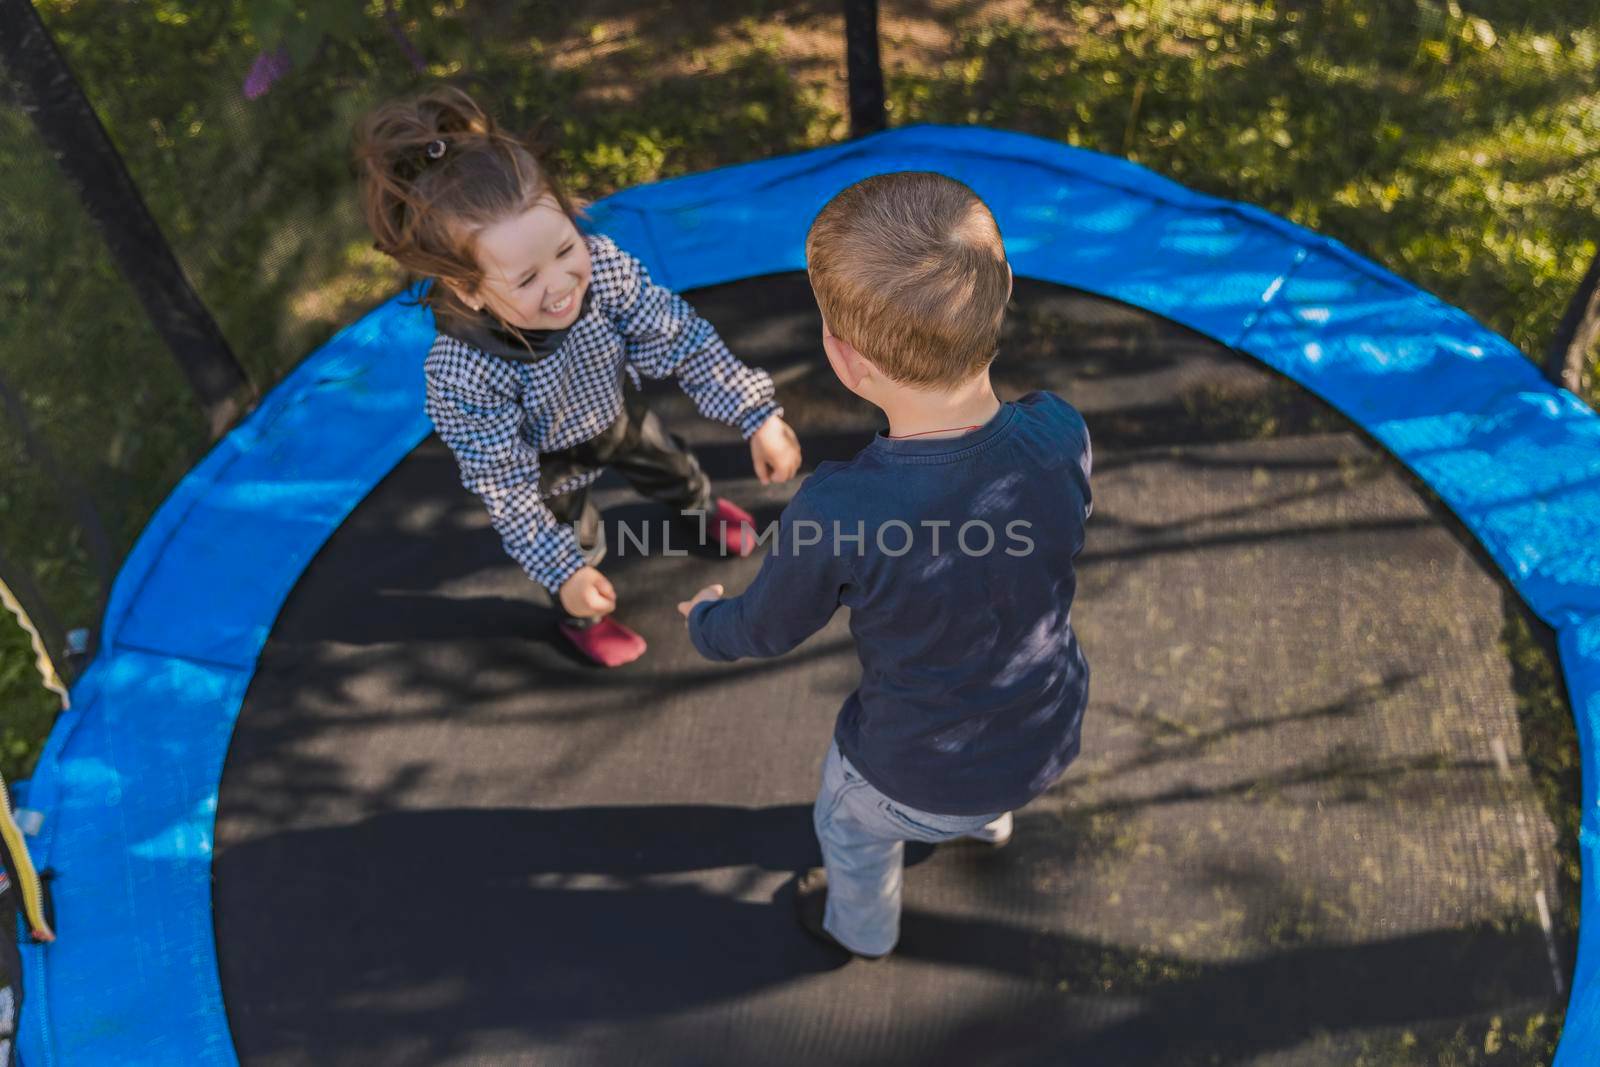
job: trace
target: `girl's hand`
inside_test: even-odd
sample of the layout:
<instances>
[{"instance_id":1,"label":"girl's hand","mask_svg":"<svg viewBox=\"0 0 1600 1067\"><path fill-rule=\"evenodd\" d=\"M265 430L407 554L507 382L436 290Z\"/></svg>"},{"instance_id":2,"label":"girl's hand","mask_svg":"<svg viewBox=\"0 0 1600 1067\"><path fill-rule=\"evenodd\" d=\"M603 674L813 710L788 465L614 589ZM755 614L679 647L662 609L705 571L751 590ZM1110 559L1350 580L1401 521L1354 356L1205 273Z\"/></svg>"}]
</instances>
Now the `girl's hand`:
<instances>
[{"instance_id":1,"label":"girl's hand","mask_svg":"<svg viewBox=\"0 0 1600 1067\"><path fill-rule=\"evenodd\" d=\"M679 613L687 619L695 605L705 601L721 599L725 588L720 584L714 584L703 588L689 601L679 602L677 606Z\"/></svg>"},{"instance_id":2,"label":"girl's hand","mask_svg":"<svg viewBox=\"0 0 1600 1067\"><path fill-rule=\"evenodd\" d=\"M598 618L613 612L616 606L616 593L608 579L593 566L585 566L576 572L560 587L559 598L562 606L570 616L580 618Z\"/></svg>"},{"instance_id":3,"label":"girl's hand","mask_svg":"<svg viewBox=\"0 0 1600 1067\"><path fill-rule=\"evenodd\" d=\"M756 475L763 485L784 482L793 477L801 465L801 453L795 433L781 417L775 414L764 421L750 439L751 452Z\"/></svg>"}]
</instances>

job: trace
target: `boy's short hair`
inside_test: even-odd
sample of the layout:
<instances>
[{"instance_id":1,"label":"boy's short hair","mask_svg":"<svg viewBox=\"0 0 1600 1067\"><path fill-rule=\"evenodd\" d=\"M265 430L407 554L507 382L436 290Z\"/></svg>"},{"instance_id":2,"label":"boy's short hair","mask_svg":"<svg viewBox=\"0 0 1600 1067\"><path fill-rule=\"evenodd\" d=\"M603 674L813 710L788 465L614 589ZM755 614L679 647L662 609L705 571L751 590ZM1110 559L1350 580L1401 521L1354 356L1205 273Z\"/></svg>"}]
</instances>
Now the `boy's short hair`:
<instances>
[{"instance_id":1,"label":"boy's short hair","mask_svg":"<svg viewBox=\"0 0 1600 1067\"><path fill-rule=\"evenodd\" d=\"M999 228L984 202L966 185L934 172L901 172L870 177L843 190L822 209L809 230L806 246L809 277L827 327L896 382L926 388L951 387L970 379L989 365L996 353L1011 281Z\"/></svg>"}]
</instances>

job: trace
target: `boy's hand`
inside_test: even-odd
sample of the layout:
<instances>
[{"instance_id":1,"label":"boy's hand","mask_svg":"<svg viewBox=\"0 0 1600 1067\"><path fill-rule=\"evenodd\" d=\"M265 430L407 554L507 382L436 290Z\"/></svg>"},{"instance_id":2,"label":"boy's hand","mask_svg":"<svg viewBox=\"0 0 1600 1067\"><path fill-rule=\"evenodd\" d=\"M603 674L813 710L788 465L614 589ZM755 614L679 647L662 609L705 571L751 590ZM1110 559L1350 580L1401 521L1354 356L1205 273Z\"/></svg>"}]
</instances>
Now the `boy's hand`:
<instances>
[{"instance_id":1,"label":"boy's hand","mask_svg":"<svg viewBox=\"0 0 1600 1067\"><path fill-rule=\"evenodd\" d=\"M576 572L560 587L559 598L562 606L569 615L579 618L598 618L613 612L616 606L616 593L608 579L593 566L584 566Z\"/></svg>"},{"instance_id":2,"label":"boy's hand","mask_svg":"<svg viewBox=\"0 0 1600 1067\"><path fill-rule=\"evenodd\" d=\"M781 417L774 414L766 419L749 439L755 472L762 485L785 482L793 477L801 465L801 453L795 433Z\"/></svg>"},{"instance_id":3,"label":"boy's hand","mask_svg":"<svg viewBox=\"0 0 1600 1067\"><path fill-rule=\"evenodd\" d=\"M702 589L689 601L679 602L677 606L679 613L687 619L695 605L705 601L721 599L725 588L720 584L713 584Z\"/></svg>"}]
</instances>

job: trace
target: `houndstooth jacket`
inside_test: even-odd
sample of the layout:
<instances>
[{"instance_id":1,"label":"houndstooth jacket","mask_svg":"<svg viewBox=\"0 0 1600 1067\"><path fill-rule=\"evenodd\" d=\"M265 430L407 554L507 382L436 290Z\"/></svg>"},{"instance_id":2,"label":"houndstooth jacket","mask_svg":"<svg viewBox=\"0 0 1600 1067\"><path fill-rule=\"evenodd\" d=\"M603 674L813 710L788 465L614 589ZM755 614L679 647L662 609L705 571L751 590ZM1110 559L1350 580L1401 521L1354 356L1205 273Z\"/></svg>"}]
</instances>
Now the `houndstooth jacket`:
<instances>
[{"instance_id":1,"label":"houndstooth jacket","mask_svg":"<svg viewBox=\"0 0 1600 1067\"><path fill-rule=\"evenodd\" d=\"M427 415L458 461L463 485L483 500L507 551L531 577L553 593L584 564L572 527L555 521L539 491L539 453L570 447L601 434L622 413L624 375L637 387L640 375L661 379L671 374L705 417L736 427L746 439L778 409L770 376L736 359L709 324L678 295L653 283L643 265L605 236L586 236L594 270L585 307L552 354L530 362L503 358L441 331L425 362ZM548 487L549 497L582 488L600 476L596 471L579 474Z\"/></svg>"}]
</instances>

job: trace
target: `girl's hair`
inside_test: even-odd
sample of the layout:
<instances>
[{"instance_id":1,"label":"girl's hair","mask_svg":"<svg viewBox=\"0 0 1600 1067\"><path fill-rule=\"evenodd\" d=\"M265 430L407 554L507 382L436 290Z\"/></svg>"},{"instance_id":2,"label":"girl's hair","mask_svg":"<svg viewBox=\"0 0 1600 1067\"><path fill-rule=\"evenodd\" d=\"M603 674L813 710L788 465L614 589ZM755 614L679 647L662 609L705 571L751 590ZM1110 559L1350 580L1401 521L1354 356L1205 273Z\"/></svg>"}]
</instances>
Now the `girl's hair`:
<instances>
[{"instance_id":1,"label":"girl's hair","mask_svg":"<svg viewBox=\"0 0 1600 1067\"><path fill-rule=\"evenodd\" d=\"M436 280L421 301L432 309L470 318L476 314L457 299L446 282L470 293L484 280L475 249L477 234L485 227L523 212L541 197L551 196L569 217L577 217L573 203L526 142L501 130L466 91L442 86L413 97L386 102L365 116L357 126L354 150L365 217L379 251L386 253L412 274Z\"/></svg>"}]
</instances>

